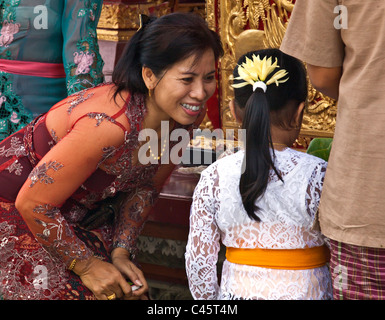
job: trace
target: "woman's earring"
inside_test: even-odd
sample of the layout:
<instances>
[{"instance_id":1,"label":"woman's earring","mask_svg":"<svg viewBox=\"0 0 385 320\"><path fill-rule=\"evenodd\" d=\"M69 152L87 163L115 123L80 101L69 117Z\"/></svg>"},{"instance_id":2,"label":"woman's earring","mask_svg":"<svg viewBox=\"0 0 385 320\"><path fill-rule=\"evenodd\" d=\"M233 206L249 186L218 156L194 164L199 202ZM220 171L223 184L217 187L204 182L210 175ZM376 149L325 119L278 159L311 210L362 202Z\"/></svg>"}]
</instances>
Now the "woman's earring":
<instances>
[{"instance_id":1,"label":"woman's earring","mask_svg":"<svg viewBox=\"0 0 385 320\"><path fill-rule=\"evenodd\" d=\"M152 89L149 89L148 92L149 98L153 97L152 96Z\"/></svg>"}]
</instances>

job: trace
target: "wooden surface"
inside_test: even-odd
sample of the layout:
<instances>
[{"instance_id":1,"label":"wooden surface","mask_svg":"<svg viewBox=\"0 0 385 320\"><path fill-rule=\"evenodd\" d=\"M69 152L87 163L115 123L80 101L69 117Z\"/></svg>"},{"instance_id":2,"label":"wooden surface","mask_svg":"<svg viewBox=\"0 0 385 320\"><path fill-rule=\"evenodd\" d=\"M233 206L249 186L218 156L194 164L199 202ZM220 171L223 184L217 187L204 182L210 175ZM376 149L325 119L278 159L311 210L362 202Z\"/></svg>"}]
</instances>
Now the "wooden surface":
<instances>
[{"instance_id":1,"label":"wooden surface","mask_svg":"<svg viewBox=\"0 0 385 320\"><path fill-rule=\"evenodd\" d=\"M159 199L154 208L141 234L141 241L146 241L147 237L153 238L171 240L173 246L180 246L179 251L185 248L188 236L190 207L192 202L192 197L195 187L199 180L199 175L195 174L184 174L174 171L160 193ZM158 260L158 263L143 261L139 261L141 268L147 279L167 282L187 286L187 278L184 266L184 257L179 258L181 261L175 264L171 258L165 254L161 254L159 250L155 250L156 257L151 257Z\"/></svg>"}]
</instances>

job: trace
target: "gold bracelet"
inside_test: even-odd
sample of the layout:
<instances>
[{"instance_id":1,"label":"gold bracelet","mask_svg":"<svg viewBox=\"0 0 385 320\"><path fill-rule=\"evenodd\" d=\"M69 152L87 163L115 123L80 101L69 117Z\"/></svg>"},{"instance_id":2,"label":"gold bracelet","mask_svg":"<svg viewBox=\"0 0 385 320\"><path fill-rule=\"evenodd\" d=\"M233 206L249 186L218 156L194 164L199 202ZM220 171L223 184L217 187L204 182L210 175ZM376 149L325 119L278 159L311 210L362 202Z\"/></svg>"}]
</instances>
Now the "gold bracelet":
<instances>
[{"instance_id":1,"label":"gold bracelet","mask_svg":"<svg viewBox=\"0 0 385 320\"><path fill-rule=\"evenodd\" d=\"M69 271L72 271L74 268L76 264L77 260L75 259L74 258L68 268Z\"/></svg>"}]
</instances>

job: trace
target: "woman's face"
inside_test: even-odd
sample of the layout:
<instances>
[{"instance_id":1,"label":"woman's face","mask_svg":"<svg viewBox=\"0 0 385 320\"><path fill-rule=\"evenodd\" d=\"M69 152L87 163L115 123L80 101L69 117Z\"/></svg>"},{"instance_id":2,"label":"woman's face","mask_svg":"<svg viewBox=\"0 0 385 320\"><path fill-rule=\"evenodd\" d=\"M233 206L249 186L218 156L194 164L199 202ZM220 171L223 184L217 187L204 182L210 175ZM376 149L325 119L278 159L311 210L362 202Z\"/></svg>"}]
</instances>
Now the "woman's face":
<instances>
[{"instance_id":1,"label":"woman's face","mask_svg":"<svg viewBox=\"0 0 385 320\"><path fill-rule=\"evenodd\" d=\"M164 73L162 77L156 78L149 103L158 114L161 120L172 119L184 125L191 124L196 120L204 108L206 102L213 94L216 88L215 69L215 59L212 49L205 52L197 62L195 55L188 58L175 64Z\"/></svg>"}]
</instances>

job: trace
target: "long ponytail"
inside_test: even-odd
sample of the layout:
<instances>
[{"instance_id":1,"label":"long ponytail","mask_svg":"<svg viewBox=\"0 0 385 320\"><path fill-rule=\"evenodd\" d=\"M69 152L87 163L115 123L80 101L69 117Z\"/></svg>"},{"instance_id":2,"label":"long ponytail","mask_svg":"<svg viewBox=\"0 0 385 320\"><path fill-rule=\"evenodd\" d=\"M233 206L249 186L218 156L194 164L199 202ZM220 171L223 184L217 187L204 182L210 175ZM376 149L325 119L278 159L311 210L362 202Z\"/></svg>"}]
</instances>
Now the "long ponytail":
<instances>
[{"instance_id":1,"label":"long ponytail","mask_svg":"<svg viewBox=\"0 0 385 320\"><path fill-rule=\"evenodd\" d=\"M244 169L240 179L239 188L245 210L250 218L259 221L258 213L261 209L256 205L256 201L262 197L266 191L271 169L282 182L282 177L274 165L275 154L271 136L271 125L282 126L288 121L285 110L291 100L298 104L307 100L307 83L306 72L302 62L285 54L278 49L265 49L257 51L248 52L238 59L238 66L234 69L233 76L234 82L232 86L234 90L235 105L243 111L243 119L242 128L246 130L245 145Z\"/></svg>"},{"instance_id":2,"label":"long ponytail","mask_svg":"<svg viewBox=\"0 0 385 320\"><path fill-rule=\"evenodd\" d=\"M265 94L262 89L256 89L247 102L242 126L243 129L247 129L245 144L244 172L241 176L239 187L244 207L249 217L257 221L261 221L255 212L259 212L259 208L255 205L255 200L264 194L268 183L270 168L273 168L281 180L281 178L274 165L270 150L274 150L272 146L270 124L270 108Z\"/></svg>"}]
</instances>

